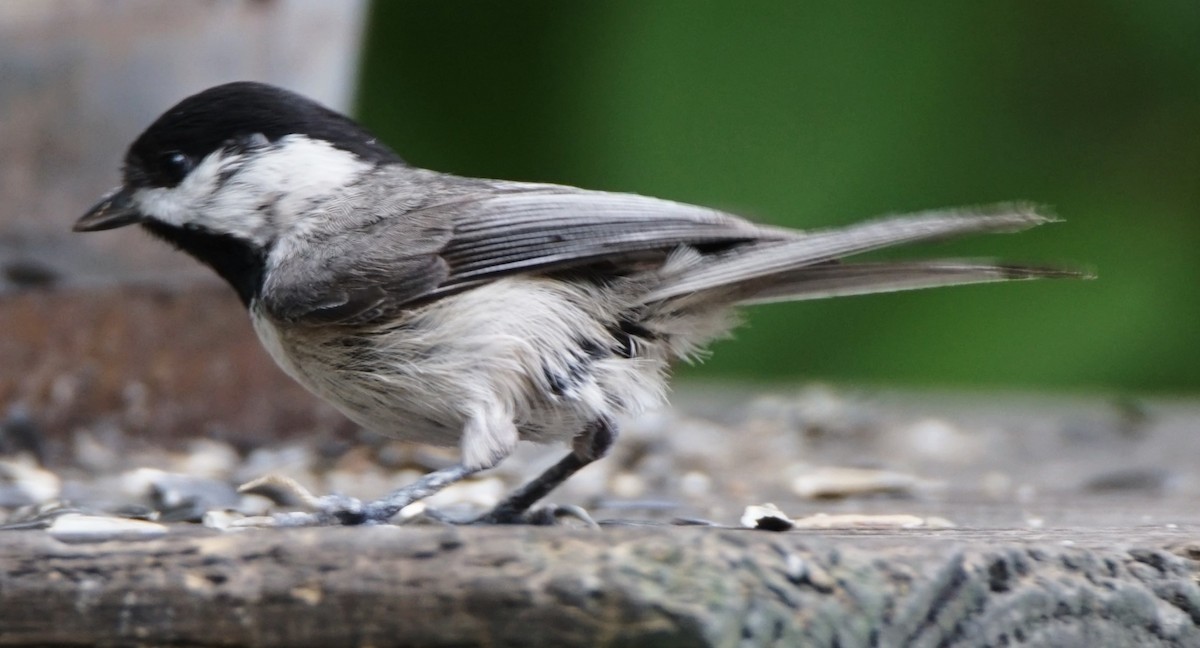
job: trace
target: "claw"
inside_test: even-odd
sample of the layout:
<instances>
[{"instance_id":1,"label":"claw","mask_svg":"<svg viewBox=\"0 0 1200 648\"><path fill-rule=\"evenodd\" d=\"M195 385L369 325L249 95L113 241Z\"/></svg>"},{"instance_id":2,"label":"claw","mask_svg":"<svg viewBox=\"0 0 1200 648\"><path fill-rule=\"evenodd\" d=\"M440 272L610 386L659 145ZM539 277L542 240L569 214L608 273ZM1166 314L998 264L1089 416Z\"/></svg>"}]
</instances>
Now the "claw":
<instances>
[{"instance_id":1,"label":"claw","mask_svg":"<svg viewBox=\"0 0 1200 648\"><path fill-rule=\"evenodd\" d=\"M550 505L519 512L514 512L500 507L471 521L470 524L487 525L503 525L522 524L538 526L557 526L563 518L573 518L583 523L587 528L599 530L600 526L582 507L575 505Z\"/></svg>"}]
</instances>

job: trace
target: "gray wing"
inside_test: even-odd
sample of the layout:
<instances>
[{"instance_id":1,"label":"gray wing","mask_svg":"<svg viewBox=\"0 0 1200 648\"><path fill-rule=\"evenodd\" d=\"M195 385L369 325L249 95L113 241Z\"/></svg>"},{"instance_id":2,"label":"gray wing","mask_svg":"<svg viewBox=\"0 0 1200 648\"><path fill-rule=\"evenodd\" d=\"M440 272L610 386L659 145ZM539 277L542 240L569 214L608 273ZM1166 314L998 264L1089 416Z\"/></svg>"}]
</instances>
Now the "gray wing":
<instances>
[{"instance_id":1,"label":"gray wing","mask_svg":"<svg viewBox=\"0 0 1200 648\"><path fill-rule=\"evenodd\" d=\"M576 190L571 192L539 191L500 194L449 209L447 217L455 223L453 236L441 255L452 269L442 289L452 289L498 276L575 267L602 261L618 263L656 257L679 246L720 247L756 241L783 241L795 237L797 232L763 227L717 210L637 195Z\"/></svg>"},{"instance_id":2,"label":"gray wing","mask_svg":"<svg viewBox=\"0 0 1200 648\"><path fill-rule=\"evenodd\" d=\"M879 247L977 232L1021 230L1048 220L1029 209L1006 206L990 212L933 212L808 233L758 225L717 210L636 195L578 190L566 186L509 184L489 185L490 191L461 196L430 206L394 214L325 241L316 258L303 259L304 272L290 272L293 282L264 291L273 301L267 307L279 318L298 323L362 323L385 318L401 310L504 276L556 270L604 263L621 267L663 257L684 244L702 250L706 261L646 299L659 301L705 294L716 289L729 294L732 301L756 301L801 297L805 289L827 284L831 277L796 277L802 269ZM911 286L936 285L939 274L948 283L965 283L969 273L924 272ZM853 279L838 279L856 284L852 292L870 292L870 277L880 281L880 272L865 272ZM895 275L888 282L896 290L905 286Z\"/></svg>"},{"instance_id":3,"label":"gray wing","mask_svg":"<svg viewBox=\"0 0 1200 648\"><path fill-rule=\"evenodd\" d=\"M660 257L680 245L725 246L760 240L784 240L794 233L760 226L716 210L630 194L583 191L561 186L506 183L485 193L465 195L435 205L396 213L323 238L311 253L288 259L286 272L272 272L272 282L264 290L263 303L273 316L292 323L361 323L385 317L401 309L465 289L502 276L569 268L605 261L619 264Z\"/></svg>"},{"instance_id":4,"label":"gray wing","mask_svg":"<svg viewBox=\"0 0 1200 648\"><path fill-rule=\"evenodd\" d=\"M259 299L263 307L275 319L295 324L366 323L386 316L398 306L420 298L437 289L449 275L448 267L439 254L451 237L450 227L429 220L414 218L407 235L389 219L347 229L337 234L306 241L304 251L286 255L270 268Z\"/></svg>"}]
</instances>

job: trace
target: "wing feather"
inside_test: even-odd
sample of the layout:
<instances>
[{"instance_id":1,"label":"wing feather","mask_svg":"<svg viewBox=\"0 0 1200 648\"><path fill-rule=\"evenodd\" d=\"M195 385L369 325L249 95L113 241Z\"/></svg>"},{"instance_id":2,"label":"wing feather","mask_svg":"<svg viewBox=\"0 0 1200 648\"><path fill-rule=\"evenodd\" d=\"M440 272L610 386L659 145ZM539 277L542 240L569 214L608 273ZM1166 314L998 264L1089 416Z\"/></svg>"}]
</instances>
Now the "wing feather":
<instances>
[{"instance_id":1,"label":"wing feather","mask_svg":"<svg viewBox=\"0 0 1200 648\"><path fill-rule=\"evenodd\" d=\"M581 191L571 192L527 192L495 195L468 206L459 203L453 215L454 236L441 254L452 269L447 286L493 276L582 265L602 259L619 261L623 257L649 251L669 250L680 245L731 244L757 240L784 240L795 235L760 226L720 211L638 195Z\"/></svg>"},{"instance_id":2,"label":"wing feather","mask_svg":"<svg viewBox=\"0 0 1200 648\"><path fill-rule=\"evenodd\" d=\"M681 299L719 289L748 302L932 285L987 280L996 273L981 266L952 271L940 266L879 266L849 271L827 263L844 256L888 246L973 233L1018 231L1050 220L1025 205L1003 205L981 210L941 211L891 218L840 228L806 232L760 225L717 210L638 195L580 190L564 186L453 179L440 186L428 179L421 185L433 198L412 209L413 196L406 196L388 216L379 217L379 197L364 196L355 204L341 206L343 212L370 214L359 228L347 227L324 236L320 248L305 258L291 258L289 271L272 273L275 283L266 290L268 312L290 322L359 324L393 316L398 311L505 276L572 268L602 262L618 266L665 258L681 245L700 249L704 259L678 279L656 289L645 301ZM824 264L828 266L807 274L802 271Z\"/></svg>"}]
</instances>

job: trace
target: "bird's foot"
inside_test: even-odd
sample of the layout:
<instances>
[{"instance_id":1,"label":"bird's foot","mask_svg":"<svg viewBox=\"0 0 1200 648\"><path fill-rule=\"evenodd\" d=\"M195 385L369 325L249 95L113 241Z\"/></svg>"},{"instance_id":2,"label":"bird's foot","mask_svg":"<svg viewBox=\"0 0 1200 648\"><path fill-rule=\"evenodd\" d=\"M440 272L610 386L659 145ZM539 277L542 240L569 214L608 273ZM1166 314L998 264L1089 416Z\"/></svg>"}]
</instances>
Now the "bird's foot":
<instances>
[{"instance_id":1,"label":"bird's foot","mask_svg":"<svg viewBox=\"0 0 1200 648\"><path fill-rule=\"evenodd\" d=\"M415 516L414 520L425 520L457 526L521 525L538 526L562 526L566 520L573 519L588 528L599 529L599 524L581 507L573 505L548 505L541 507L519 511L501 506L481 515L458 515L431 508L426 508Z\"/></svg>"},{"instance_id":2,"label":"bird's foot","mask_svg":"<svg viewBox=\"0 0 1200 648\"><path fill-rule=\"evenodd\" d=\"M366 525L387 523L406 506L430 496L447 486L460 480L475 471L461 466L451 466L425 475L416 481L379 499L365 503L356 498L339 495L316 496L293 479L278 475L269 475L244 484L238 492L264 495L280 506L302 506L306 511L280 513L241 521L237 526L276 526L281 527Z\"/></svg>"},{"instance_id":3,"label":"bird's foot","mask_svg":"<svg viewBox=\"0 0 1200 648\"><path fill-rule=\"evenodd\" d=\"M308 527L313 526L346 526L378 524L387 522L396 512L387 505L396 503L395 493L380 501L365 503L356 498L337 494L317 496L293 479L278 475L269 475L244 484L238 489L240 493L262 495L282 506L299 506L308 510L275 513L271 515L252 517L239 521L238 526Z\"/></svg>"}]
</instances>

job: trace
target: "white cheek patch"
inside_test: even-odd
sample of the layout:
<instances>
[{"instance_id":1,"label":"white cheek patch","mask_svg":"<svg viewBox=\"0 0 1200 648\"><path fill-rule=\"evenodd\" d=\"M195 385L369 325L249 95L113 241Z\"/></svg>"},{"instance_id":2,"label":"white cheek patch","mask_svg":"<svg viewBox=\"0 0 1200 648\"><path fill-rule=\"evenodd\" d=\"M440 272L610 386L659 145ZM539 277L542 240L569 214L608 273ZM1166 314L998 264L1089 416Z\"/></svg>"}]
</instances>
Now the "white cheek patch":
<instances>
[{"instance_id":1,"label":"white cheek patch","mask_svg":"<svg viewBox=\"0 0 1200 648\"><path fill-rule=\"evenodd\" d=\"M200 224L199 213L202 208L214 195L217 189L217 181L223 168L227 165L236 162L236 159L226 158L218 152L205 157L176 187L160 187L140 189L133 194L133 202L143 214L169 225L180 227L187 224Z\"/></svg>"},{"instance_id":2,"label":"white cheek patch","mask_svg":"<svg viewBox=\"0 0 1200 648\"><path fill-rule=\"evenodd\" d=\"M135 193L134 201L140 211L150 217L176 227L191 226L248 240L260 245L288 235L300 234L321 224L308 210L314 202L323 200L354 181L372 166L348 152L338 149L326 142L301 135L288 135L269 147L245 153L216 152L205 157L177 187L142 189Z\"/></svg>"}]
</instances>

